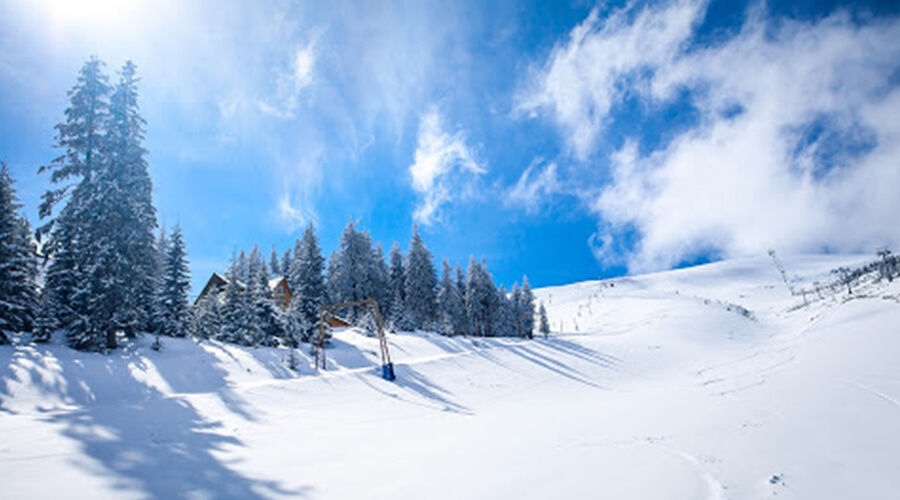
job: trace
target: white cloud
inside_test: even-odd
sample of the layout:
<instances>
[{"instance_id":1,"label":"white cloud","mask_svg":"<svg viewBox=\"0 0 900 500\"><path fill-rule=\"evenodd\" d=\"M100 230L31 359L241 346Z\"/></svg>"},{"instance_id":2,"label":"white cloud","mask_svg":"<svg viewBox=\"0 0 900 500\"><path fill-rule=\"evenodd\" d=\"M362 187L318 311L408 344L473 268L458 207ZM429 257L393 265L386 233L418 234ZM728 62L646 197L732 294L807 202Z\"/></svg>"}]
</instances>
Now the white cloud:
<instances>
[{"instance_id":1,"label":"white cloud","mask_svg":"<svg viewBox=\"0 0 900 500\"><path fill-rule=\"evenodd\" d=\"M279 68L275 70L275 88L270 91L273 95L268 98L256 98L257 109L263 114L284 120L296 118L297 109L300 103L301 93L313 83L317 42L322 30L313 30L309 42L296 48L292 53L287 69Z\"/></svg>"},{"instance_id":2,"label":"white cloud","mask_svg":"<svg viewBox=\"0 0 900 500\"><path fill-rule=\"evenodd\" d=\"M414 163L408 168L412 178L412 187L422 198L413 215L415 220L426 225L431 223L435 220L442 205L452 200L461 190L461 186L473 175L479 175L485 172L484 167L478 163L462 132L452 134L445 131L439 111L433 107L421 117L418 136L418 143L414 158Z\"/></svg>"},{"instance_id":3,"label":"white cloud","mask_svg":"<svg viewBox=\"0 0 900 500\"><path fill-rule=\"evenodd\" d=\"M305 87L311 83L312 79L313 66L315 61L314 42L311 42L309 45L299 48L296 52L294 59L294 84L297 89Z\"/></svg>"},{"instance_id":4,"label":"white cloud","mask_svg":"<svg viewBox=\"0 0 900 500\"><path fill-rule=\"evenodd\" d=\"M315 208L315 202L322 180L322 169L320 164L322 160L322 149L314 149L307 152L299 162L286 159L278 168L282 172L281 193L277 205L277 217L287 230L292 232L311 222L316 223L318 218Z\"/></svg>"},{"instance_id":5,"label":"white cloud","mask_svg":"<svg viewBox=\"0 0 900 500\"><path fill-rule=\"evenodd\" d=\"M516 184L505 194L504 203L508 206L522 206L528 214L537 212L547 198L561 190L557 174L557 163L549 163L540 171L541 158L533 162L521 175Z\"/></svg>"},{"instance_id":6,"label":"white cloud","mask_svg":"<svg viewBox=\"0 0 900 500\"><path fill-rule=\"evenodd\" d=\"M639 232L639 243L624 259L632 271L666 268L699 252L712 250L731 256L759 253L772 246L787 252L821 251L870 251L880 244L900 245L900 225L895 223L900 207L900 89L890 81L900 62L900 20L892 18L859 25L840 13L814 23L787 21L772 23L752 14L736 36L714 46L684 50L703 14L703 3L682 1L637 12L617 11L603 23L595 13L574 29L570 40L556 48L520 107L552 117L567 137L577 158L583 159L592 153L596 139L610 123L610 109L628 92L646 102L667 102L684 89L692 90L692 103L700 113L699 125L684 132L662 148L642 156L632 140L611 156L611 181L587 201L601 220L595 240L606 244L596 250L602 259L615 260L621 246L613 243L614 236L632 228Z\"/></svg>"},{"instance_id":7,"label":"white cloud","mask_svg":"<svg viewBox=\"0 0 900 500\"><path fill-rule=\"evenodd\" d=\"M600 20L597 10L592 11L588 18L573 29L567 44L556 47L544 68L539 72L530 92L521 99L517 109L531 113L548 112L566 132L569 144L579 158L585 158L590 151L598 134L602 132L611 108L628 91L634 91L620 84L621 80L642 70L672 63L690 33L702 9L698 2L680 1L658 10L646 9L629 22L629 10L616 11L606 19Z\"/></svg>"}]
</instances>

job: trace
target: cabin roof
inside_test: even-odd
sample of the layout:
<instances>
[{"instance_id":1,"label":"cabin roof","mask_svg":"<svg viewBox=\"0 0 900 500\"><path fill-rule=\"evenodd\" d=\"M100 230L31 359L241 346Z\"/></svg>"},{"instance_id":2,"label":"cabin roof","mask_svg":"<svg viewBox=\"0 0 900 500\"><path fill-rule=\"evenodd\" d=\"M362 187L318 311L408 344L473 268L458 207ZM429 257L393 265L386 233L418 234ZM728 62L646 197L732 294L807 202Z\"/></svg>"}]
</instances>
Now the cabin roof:
<instances>
[{"instance_id":1,"label":"cabin roof","mask_svg":"<svg viewBox=\"0 0 900 500\"><path fill-rule=\"evenodd\" d=\"M210 278L197 298L195 303L200 301L205 296L211 293L215 292L219 293L229 284L230 280L222 274L215 272L213 272ZM284 282L285 286L290 293L290 288L284 275L270 279L267 284L270 290L274 290ZM243 289L247 286L240 281L235 281L239 289Z\"/></svg>"}]
</instances>

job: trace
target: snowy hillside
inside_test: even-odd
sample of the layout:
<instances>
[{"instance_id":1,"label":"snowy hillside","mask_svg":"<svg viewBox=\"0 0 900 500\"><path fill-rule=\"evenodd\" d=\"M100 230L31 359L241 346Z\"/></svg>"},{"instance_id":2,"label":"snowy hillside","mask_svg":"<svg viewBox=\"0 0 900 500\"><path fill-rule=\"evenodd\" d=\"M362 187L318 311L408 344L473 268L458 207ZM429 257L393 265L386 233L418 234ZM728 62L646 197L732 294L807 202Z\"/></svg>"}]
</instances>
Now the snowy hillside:
<instances>
[{"instance_id":1,"label":"snowy hillside","mask_svg":"<svg viewBox=\"0 0 900 500\"><path fill-rule=\"evenodd\" d=\"M552 330L549 340L449 338L427 333L388 335L398 379L391 384L377 374L378 340L351 329L337 332L328 353L330 369L319 375L306 365L299 374L286 368L286 350L167 338L161 352L152 351L148 337L109 355L75 352L56 340L49 344L0 346L0 498L233 498L309 496L315 498L767 498L900 498L900 283L864 283L853 293L792 296L770 258L760 257L649 275L539 289L534 294L546 305ZM784 261L790 283L799 289L832 279L831 268L864 264L870 257L809 256Z\"/></svg>"}]
</instances>

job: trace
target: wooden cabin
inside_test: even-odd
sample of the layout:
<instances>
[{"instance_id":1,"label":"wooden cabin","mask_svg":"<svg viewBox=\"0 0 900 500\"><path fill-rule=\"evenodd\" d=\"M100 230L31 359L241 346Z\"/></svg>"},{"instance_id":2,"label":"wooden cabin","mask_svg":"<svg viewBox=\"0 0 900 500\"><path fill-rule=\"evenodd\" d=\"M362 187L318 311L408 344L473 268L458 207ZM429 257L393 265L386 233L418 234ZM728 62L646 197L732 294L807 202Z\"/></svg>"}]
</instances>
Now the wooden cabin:
<instances>
[{"instance_id":1,"label":"wooden cabin","mask_svg":"<svg viewBox=\"0 0 900 500\"><path fill-rule=\"evenodd\" d=\"M223 276L214 272L200 293L195 301L195 305L201 301L204 298L212 294L212 295L217 296L223 292L229 281Z\"/></svg>"},{"instance_id":2,"label":"wooden cabin","mask_svg":"<svg viewBox=\"0 0 900 500\"><path fill-rule=\"evenodd\" d=\"M281 276L269 280L268 285L273 294L276 304L283 309L287 309L291 303L292 293L290 287L285 277ZM228 278L218 273L213 273L195 301L195 305L208 296L214 296L221 299L229 282ZM236 282L239 289L246 288L242 282Z\"/></svg>"},{"instance_id":3,"label":"wooden cabin","mask_svg":"<svg viewBox=\"0 0 900 500\"><path fill-rule=\"evenodd\" d=\"M268 285L273 294L276 302L282 309L286 309L289 307L292 297L292 292L285 277L281 276L269 280Z\"/></svg>"}]
</instances>

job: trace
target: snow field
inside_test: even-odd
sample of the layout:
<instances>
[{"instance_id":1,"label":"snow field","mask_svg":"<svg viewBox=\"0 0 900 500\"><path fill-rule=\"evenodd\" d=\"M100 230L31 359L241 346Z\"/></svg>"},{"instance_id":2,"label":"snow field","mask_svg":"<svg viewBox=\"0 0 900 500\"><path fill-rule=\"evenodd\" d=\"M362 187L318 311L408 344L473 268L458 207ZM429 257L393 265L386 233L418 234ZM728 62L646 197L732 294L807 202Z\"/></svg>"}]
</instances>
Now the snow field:
<instances>
[{"instance_id":1,"label":"snow field","mask_svg":"<svg viewBox=\"0 0 900 500\"><path fill-rule=\"evenodd\" d=\"M398 379L393 384L378 377L377 339L353 330L337 331L328 352L329 370L316 374L307 355L299 374L286 368L287 350L243 347L193 339L165 339L162 352L150 350L151 338L143 338L110 355L78 353L58 343L0 347L0 478L4 498L147 498L358 497L375 498L767 498L898 498L900 491L896 457L900 455L900 285L866 284L851 301L844 292L802 306L802 299L791 296L770 259L733 260L684 270L534 290L538 300L545 303L553 332L548 340L450 338L423 332L388 335ZM785 266L797 286L828 280L830 268L867 261L858 256L811 256L786 259ZM735 305L753 313L747 318Z\"/></svg>"}]
</instances>

